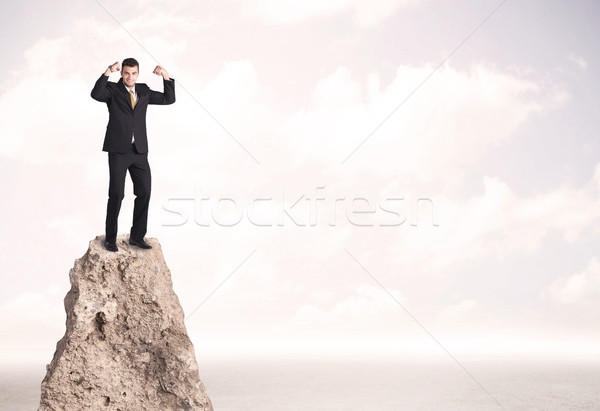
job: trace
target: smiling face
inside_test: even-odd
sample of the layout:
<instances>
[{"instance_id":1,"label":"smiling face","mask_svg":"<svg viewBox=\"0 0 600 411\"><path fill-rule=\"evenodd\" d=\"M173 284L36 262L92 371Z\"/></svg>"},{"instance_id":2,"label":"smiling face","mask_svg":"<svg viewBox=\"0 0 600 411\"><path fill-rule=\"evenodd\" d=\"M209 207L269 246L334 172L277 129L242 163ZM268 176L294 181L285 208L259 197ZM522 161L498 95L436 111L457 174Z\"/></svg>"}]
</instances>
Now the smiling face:
<instances>
[{"instance_id":1,"label":"smiling face","mask_svg":"<svg viewBox=\"0 0 600 411\"><path fill-rule=\"evenodd\" d=\"M137 80L139 74L138 67L136 66L123 66L122 68L121 75L123 79L123 83L129 88L135 87L134 86Z\"/></svg>"}]
</instances>

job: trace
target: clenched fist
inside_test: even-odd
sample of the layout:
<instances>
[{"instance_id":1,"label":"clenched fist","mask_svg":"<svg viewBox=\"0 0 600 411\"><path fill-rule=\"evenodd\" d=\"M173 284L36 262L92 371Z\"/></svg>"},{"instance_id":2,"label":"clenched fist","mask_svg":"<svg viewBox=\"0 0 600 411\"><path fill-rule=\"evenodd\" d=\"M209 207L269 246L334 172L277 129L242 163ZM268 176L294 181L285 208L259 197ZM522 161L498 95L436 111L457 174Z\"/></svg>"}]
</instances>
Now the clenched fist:
<instances>
[{"instance_id":1,"label":"clenched fist","mask_svg":"<svg viewBox=\"0 0 600 411\"><path fill-rule=\"evenodd\" d=\"M157 75L161 75L165 80L170 80L170 79L166 71L161 67L157 65L153 72L153 73Z\"/></svg>"},{"instance_id":2,"label":"clenched fist","mask_svg":"<svg viewBox=\"0 0 600 411\"><path fill-rule=\"evenodd\" d=\"M109 76L109 74L116 71L120 71L120 65L118 61L110 65L109 65L105 72L105 76Z\"/></svg>"}]
</instances>

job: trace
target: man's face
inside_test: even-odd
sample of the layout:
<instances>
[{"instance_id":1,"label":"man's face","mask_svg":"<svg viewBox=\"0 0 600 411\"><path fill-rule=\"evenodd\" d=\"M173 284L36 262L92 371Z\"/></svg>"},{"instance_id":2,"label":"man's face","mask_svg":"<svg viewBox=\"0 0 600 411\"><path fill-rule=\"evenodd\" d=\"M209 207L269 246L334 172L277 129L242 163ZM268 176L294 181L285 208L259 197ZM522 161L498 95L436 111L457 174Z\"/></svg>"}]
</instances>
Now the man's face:
<instances>
[{"instance_id":1,"label":"man's face","mask_svg":"<svg viewBox=\"0 0 600 411\"><path fill-rule=\"evenodd\" d=\"M123 79L124 84L128 87L130 87L130 88L134 86L137 80L139 74L138 69L138 67L135 67L126 66L122 67L121 75Z\"/></svg>"}]
</instances>

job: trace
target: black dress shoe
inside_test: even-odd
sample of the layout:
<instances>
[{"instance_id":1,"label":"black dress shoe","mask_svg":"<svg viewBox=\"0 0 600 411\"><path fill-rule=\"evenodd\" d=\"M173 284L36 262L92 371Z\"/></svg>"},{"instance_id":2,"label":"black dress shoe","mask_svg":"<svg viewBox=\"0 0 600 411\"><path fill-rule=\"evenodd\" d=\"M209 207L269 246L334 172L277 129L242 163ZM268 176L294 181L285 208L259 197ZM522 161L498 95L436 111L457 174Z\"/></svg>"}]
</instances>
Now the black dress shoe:
<instances>
[{"instance_id":1,"label":"black dress shoe","mask_svg":"<svg viewBox=\"0 0 600 411\"><path fill-rule=\"evenodd\" d=\"M152 247L152 246L145 242L143 239L139 240L131 239L130 237L129 242L129 244L143 249L151 249Z\"/></svg>"},{"instance_id":2,"label":"black dress shoe","mask_svg":"<svg viewBox=\"0 0 600 411\"><path fill-rule=\"evenodd\" d=\"M104 248L109 251L113 252L117 252L118 250L117 246L115 242L110 242L105 240L104 243Z\"/></svg>"}]
</instances>

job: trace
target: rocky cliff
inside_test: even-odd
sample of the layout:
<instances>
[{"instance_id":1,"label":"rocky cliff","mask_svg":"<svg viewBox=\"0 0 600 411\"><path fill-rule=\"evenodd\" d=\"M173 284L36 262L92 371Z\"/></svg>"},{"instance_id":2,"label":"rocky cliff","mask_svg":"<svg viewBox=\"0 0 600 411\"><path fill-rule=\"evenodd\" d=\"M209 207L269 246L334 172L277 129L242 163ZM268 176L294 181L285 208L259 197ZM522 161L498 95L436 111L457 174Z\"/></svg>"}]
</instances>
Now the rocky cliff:
<instances>
[{"instance_id":1,"label":"rocky cliff","mask_svg":"<svg viewBox=\"0 0 600 411\"><path fill-rule=\"evenodd\" d=\"M107 252L102 245L103 235L91 241L85 255L76 261L70 272L71 288L64 300L67 316L65 336L58 342L52 362L47 367L47 373L43 381L39 410L109 410L134 411L195 410L212 411L212 406L203 384L200 380L194 350L185 328L183 311L172 287L171 274L165 263L159 242L151 238L147 242L154 247L150 250L142 250L128 245L128 235L117 238L118 253Z\"/></svg>"}]
</instances>

